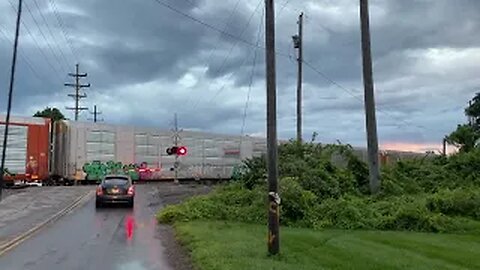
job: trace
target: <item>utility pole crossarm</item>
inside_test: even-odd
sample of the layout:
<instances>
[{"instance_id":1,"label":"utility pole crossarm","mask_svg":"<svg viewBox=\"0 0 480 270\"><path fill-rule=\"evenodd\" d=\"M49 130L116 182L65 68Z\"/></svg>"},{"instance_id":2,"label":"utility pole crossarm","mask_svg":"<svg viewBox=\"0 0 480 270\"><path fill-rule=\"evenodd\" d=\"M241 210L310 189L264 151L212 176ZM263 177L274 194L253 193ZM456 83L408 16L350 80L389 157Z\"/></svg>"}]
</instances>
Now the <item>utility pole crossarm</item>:
<instances>
[{"instance_id":1,"label":"utility pole crossarm","mask_svg":"<svg viewBox=\"0 0 480 270\"><path fill-rule=\"evenodd\" d=\"M75 107L64 107L69 110L73 110L77 109L83 111L88 110L88 108L86 107L77 107L79 108Z\"/></svg>"},{"instance_id":2,"label":"utility pole crossarm","mask_svg":"<svg viewBox=\"0 0 480 270\"><path fill-rule=\"evenodd\" d=\"M87 96L85 93L83 94L79 94L78 96L75 94L68 94L67 96L75 98L86 98Z\"/></svg>"},{"instance_id":3,"label":"utility pole crossarm","mask_svg":"<svg viewBox=\"0 0 480 270\"><path fill-rule=\"evenodd\" d=\"M83 88L87 88L91 86L89 82L89 84L80 84L80 85L69 83L64 83L64 86L75 87Z\"/></svg>"},{"instance_id":4,"label":"utility pole crossarm","mask_svg":"<svg viewBox=\"0 0 480 270\"><path fill-rule=\"evenodd\" d=\"M73 73L68 73L69 76L74 77L86 77L89 75L86 73L81 73L77 74Z\"/></svg>"}]
</instances>

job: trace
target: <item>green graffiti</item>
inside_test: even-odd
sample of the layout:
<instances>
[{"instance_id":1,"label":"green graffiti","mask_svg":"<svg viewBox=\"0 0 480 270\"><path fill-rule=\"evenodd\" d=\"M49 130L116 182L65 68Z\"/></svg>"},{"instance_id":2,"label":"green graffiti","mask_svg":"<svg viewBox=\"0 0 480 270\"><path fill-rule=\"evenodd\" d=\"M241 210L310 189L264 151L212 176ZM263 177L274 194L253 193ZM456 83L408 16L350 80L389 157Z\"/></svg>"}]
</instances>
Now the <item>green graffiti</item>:
<instances>
[{"instance_id":1,"label":"green graffiti","mask_svg":"<svg viewBox=\"0 0 480 270\"><path fill-rule=\"evenodd\" d=\"M123 165L123 171L128 175L129 175L132 180L135 181L139 180L140 176L136 169L137 169L137 166L134 164Z\"/></svg>"},{"instance_id":2,"label":"green graffiti","mask_svg":"<svg viewBox=\"0 0 480 270\"><path fill-rule=\"evenodd\" d=\"M134 180L138 180L139 178L138 172L136 170L137 166L135 164L123 165L122 162L108 161L104 163L100 161L94 161L90 163L85 163L82 169L86 174L86 180L91 181L99 181L107 175L112 174L127 174Z\"/></svg>"},{"instance_id":3,"label":"green graffiti","mask_svg":"<svg viewBox=\"0 0 480 270\"><path fill-rule=\"evenodd\" d=\"M233 168L232 174L231 177L232 180L237 180L241 179L241 176L244 175L247 170L247 168L242 164L240 165L235 165Z\"/></svg>"}]
</instances>

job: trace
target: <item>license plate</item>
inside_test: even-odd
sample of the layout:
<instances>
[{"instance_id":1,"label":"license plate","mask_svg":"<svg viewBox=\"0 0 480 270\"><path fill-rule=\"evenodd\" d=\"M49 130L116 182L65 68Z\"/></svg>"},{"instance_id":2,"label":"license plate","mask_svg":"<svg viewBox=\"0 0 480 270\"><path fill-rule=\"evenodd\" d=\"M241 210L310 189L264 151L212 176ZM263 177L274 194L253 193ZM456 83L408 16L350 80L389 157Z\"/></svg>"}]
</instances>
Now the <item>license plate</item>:
<instances>
[{"instance_id":1,"label":"license plate","mask_svg":"<svg viewBox=\"0 0 480 270\"><path fill-rule=\"evenodd\" d=\"M119 193L119 189L112 189L111 192L115 194Z\"/></svg>"}]
</instances>

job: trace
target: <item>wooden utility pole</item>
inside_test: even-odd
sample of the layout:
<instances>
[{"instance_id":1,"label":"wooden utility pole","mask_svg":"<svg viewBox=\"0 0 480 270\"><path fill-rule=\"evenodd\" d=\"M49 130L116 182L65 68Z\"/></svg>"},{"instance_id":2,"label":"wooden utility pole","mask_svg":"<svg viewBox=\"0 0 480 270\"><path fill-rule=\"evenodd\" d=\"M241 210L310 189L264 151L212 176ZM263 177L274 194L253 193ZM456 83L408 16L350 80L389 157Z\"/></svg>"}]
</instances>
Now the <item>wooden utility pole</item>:
<instances>
[{"instance_id":1,"label":"wooden utility pole","mask_svg":"<svg viewBox=\"0 0 480 270\"><path fill-rule=\"evenodd\" d=\"M375 108L374 87L372 67L371 44L369 21L368 0L360 0L361 37L362 50L363 70L364 91L366 120L368 156L370 183L370 191L374 193L378 192L380 185L379 175L380 176L378 157L378 146L377 129Z\"/></svg>"},{"instance_id":2,"label":"wooden utility pole","mask_svg":"<svg viewBox=\"0 0 480 270\"><path fill-rule=\"evenodd\" d=\"M73 97L75 101L75 107L68 107L65 109L70 110L74 110L75 114L75 121L78 121L78 118L80 111L87 110L89 109L85 107L79 107L79 103L80 99L85 98L88 96L85 94L81 94L79 93L81 88L88 88L90 87L90 83L86 84L80 84L80 78L83 77L87 77L87 73L79 73L79 64L76 64L76 71L74 74L72 73L67 74L72 77L75 77L75 82L74 84L70 83L66 83L64 84L65 86L74 87L75 89L75 94L70 94L67 96Z\"/></svg>"},{"instance_id":3,"label":"wooden utility pole","mask_svg":"<svg viewBox=\"0 0 480 270\"><path fill-rule=\"evenodd\" d=\"M94 105L94 110L93 112L89 112L94 116L93 119L94 123L96 123L98 119L98 117L97 116L102 114L103 113L97 110L97 105Z\"/></svg>"},{"instance_id":4,"label":"wooden utility pole","mask_svg":"<svg viewBox=\"0 0 480 270\"><path fill-rule=\"evenodd\" d=\"M274 255L279 253L279 210L280 198L278 194L278 186L277 150L276 98L276 78L275 55L275 35L274 0L265 0L266 18L266 76L267 112L267 156L268 178L268 196L269 200L268 217L268 250L269 254Z\"/></svg>"},{"instance_id":5,"label":"wooden utility pole","mask_svg":"<svg viewBox=\"0 0 480 270\"><path fill-rule=\"evenodd\" d=\"M292 37L293 38L294 48L298 49L298 55L297 60L298 64L297 83L297 139L300 143L302 140L302 75L303 53L303 12L299 15L298 24L298 34Z\"/></svg>"},{"instance_id":6,"label":"wooden utility pole","mask_svg":"<svg viewBox=\"0 0 480 270\"><path fill-rule=\"evenodd\" d=\"M20 26L22 7L22 0L18 0L18 7L17 14L15 35L13 52L10 77L8 97L7 108L7 113L5 121L2 150L1 164L0 169L0 202L2 199L2 192L4 184L5 165L7 144L8 140L8 134L10 122L11 107L12 105L13 88L14 84L16 67L17 53L19 38Z\"/></svg>"},{"instance_id":7,"label":"wooden utility pole","mask_svg":"<svg viewBox=\"0 0 480 270\"><path fill-rule=\"evenodd\" d=\"M474 122L474 117L473 117L469 115L468 116L468 121L470 126L473 126ZM471 101L470 99L468 108L471 108L472 104L472 99Z\"/></svg>"},{"instance_id":8,"label":"wooden utility pole","mask_svg":"<svg viewBox=\"0 0 480 270\"><path fill-rule=\"evenodd\" d=\"M447 137L444 137L443 140L443 147L442 152L445 157L447 154Z\"/></svg>"}]
</instances>

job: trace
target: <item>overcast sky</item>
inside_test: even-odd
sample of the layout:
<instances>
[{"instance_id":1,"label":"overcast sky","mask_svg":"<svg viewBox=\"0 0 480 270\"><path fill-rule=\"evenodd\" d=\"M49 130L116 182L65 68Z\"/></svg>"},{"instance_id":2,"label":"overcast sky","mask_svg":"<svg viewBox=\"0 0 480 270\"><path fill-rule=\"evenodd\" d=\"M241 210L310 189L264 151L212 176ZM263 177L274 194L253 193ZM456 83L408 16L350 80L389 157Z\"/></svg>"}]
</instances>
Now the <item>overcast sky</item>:
<instances>
[{"instance_id":1,"label":"overcast sky","mask_svg":"<svg viewBox=\"0 0 480 270\"><path fill-rule=\"evenodd\" d=\"M87 82L92 84L81 104L92 109L95 103L102 112L105 122L169 128L172 124L173 112L178 112L180 127L223 133L264 135L266 127L265 98L265 55L263 49L255 49L252 44L264 45L264 0L157 0L172 7L176 12L152 0L99 1L95 0L31 0L24 3L13 111L17 115L29 115L49 105L62 109L75 103L66 95L73 91L62 84L70 79L66 72L74 72L75 63L80 63L80 72L88 72ZM480 0L379 0L370 2L372 40L379 140L382 147L412 149L439 147L443 136L453 130L458 123L466 121L462 111L469 99L479 90L480 50ZM318 72L304 65L304 137L309 139L316 130L320 141L330 143L338 140L358 146L366 145L361 68L358 0L313 0L301 1L277 0L276 5L276 47L277 53L278 129L280 139L295 137L296 61L291 36L297 32L297 17L302 10L305 14L304 31L304 57ZM0 0L0 61L1 111L5 111L14 29L16 0ZM86 120L92 117L84 111L80 118ZM242 123L248 98L244 129ZM73 118L73 112L65 111L67 117Z\"/></svg>"}]
</instances>

